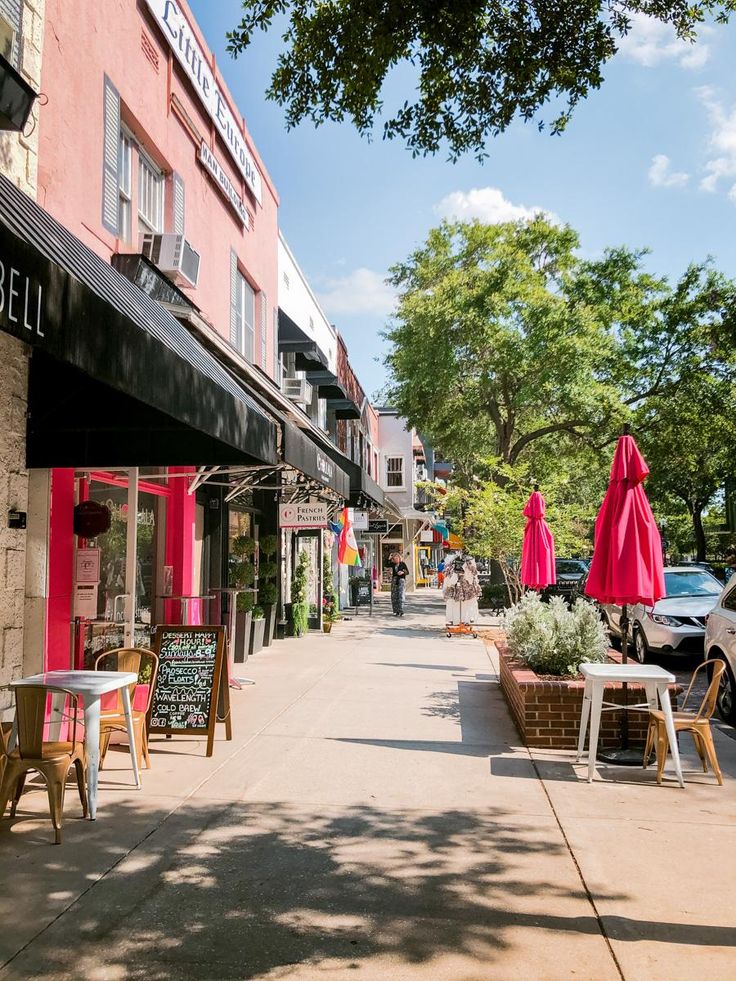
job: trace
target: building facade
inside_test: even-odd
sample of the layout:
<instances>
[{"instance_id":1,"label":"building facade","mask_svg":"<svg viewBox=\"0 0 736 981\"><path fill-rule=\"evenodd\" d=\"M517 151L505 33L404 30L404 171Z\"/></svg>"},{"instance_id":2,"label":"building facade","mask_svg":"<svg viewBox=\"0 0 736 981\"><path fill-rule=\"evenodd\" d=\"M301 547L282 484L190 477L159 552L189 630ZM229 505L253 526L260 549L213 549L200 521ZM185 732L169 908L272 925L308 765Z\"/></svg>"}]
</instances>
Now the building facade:
<instances>
[{"instance_id":1,"label":"building facade","mask_svg":"<svg viewBox=\"0 0 736 981\"><path fill-rule=\"evenodd\" d=\"M10 516L26 514L28 506L28 480L25 440L30 347L20 339L4 330L2 321L11 316L9 295L7 303L3 289L0 317L0 687L19 673L23 666L23 638L26 609L25 591L27 532ZM0 0L0 70L5 78L8 71L17 73L35 93L40 91L44 20L44 0ZM15 185L32 197L36 192L38 149L38 108L36 104L22 129L10 128L0 133L0 159L3 173ZM2 282L10 289L13 265L11 254L2 254ZM9 693L0 691L0 710L9 702Z\"/></svg>"}]
</instances>

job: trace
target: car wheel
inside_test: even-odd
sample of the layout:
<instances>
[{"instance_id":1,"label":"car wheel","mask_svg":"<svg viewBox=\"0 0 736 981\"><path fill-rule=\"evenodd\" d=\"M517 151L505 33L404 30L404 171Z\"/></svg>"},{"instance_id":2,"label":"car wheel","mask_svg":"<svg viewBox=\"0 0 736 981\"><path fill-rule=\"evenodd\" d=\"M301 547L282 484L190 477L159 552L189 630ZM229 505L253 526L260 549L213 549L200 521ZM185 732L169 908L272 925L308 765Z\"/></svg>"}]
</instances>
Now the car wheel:
<instances>
[{"instance_id":1,"label":"car wheel","mask_svg":"<svg viewBox=\"0 0 736 981\"><path fill-rule=\"evenodd\" d=\"M716 707L719 715L724 721L732 725L736 726L736 684L734 680L734 676L730 666L726 660L726 668L722 675L720 680L716 703Z\"/></svg>"},{"instance_id":2,"label":"car wheel","mask_svg":"<svg viewBox=\"0 0 736 981\"><path fill-rule=\"evenodd\" d=\"M644 632L640 624L635 624L633 632L633 642L635 657L642 664L646 664L649 652Z\"/></svg>"}]
</instances>

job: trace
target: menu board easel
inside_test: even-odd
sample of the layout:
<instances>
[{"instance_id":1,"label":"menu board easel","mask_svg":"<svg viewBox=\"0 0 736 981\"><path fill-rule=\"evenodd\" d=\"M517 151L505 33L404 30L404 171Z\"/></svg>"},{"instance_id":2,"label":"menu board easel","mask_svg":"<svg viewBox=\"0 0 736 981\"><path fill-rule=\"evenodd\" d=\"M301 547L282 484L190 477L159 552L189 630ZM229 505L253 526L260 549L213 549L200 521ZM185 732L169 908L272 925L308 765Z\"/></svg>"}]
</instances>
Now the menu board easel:
<instances>
[{"instance_id":1,"label":"menu board easel","mask_svg":"<svg viewBox=\"0 0 736 981\"><path fill-rule=\"evenodd\" d=\"M216 722L225 723L227 740L232 738L225 631L223 626L160 625L156 628L153 647L159 658L159 666L151 704L149 733L171 736L207 734L207 756L212 756Z\"/></svg>"}]
</instances>

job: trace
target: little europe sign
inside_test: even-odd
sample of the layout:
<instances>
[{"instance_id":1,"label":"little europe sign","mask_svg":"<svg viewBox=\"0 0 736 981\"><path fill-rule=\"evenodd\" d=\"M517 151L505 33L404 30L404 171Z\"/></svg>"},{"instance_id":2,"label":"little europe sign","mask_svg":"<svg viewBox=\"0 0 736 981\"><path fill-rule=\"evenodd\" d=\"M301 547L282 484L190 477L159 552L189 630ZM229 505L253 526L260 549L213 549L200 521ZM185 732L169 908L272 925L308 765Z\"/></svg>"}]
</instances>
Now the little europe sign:
<instances>
[{"instance_id":1,"label":"little europe sign","mask_svg":"<svg viewBox=\"0 0 736 981\"><path fill-rule=\"evenodd\" d=\"M207 112L218 130L239 170L258 202L262 204L262 184L260 174L253 158L248 150L240 127L229 107L226 97L219 88L207 59L185 15L174 0L145 0L175 55L194 87Z\"/></svg>"}]
</instances>

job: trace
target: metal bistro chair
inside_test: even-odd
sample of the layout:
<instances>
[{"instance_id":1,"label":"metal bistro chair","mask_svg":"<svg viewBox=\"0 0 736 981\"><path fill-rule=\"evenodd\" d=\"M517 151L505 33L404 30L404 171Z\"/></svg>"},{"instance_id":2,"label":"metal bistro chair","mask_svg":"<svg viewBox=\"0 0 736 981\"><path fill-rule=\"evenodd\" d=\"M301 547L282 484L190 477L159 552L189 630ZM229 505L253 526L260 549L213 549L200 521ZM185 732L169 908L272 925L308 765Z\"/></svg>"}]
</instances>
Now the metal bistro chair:
<instances>
[{"instance_id":1,"label":"metal bistro chair","mask_svg":"<svg viewBox=\"0 0 736 981\"><path fill-rule=\"evenodd\" d=\"M719 658L701 663L693 674L680 710L673 712L674 727L676 733L687 731L692 734L694 743L703 765L703 771L707 772L709 761L719 785L724 784L714 745L710 720L715 709L719 683L726 666L725 662ZM664 721L664 716L661 710L649 709L650 718L644 757L644 768L648 765L652 750L656 747L657 761L657 783L661 783L668 747L668 741ZM699 672L707 667L712 667L712 676L708 688L697 712L685 711L688 700Z\"/></svg>"},{"instance_id":2,"label":"metal bistro chair","mask_svg":"<svg viewBox=\"0 0 736 981\"><path fill-rule=\"evenodd\" d=\"M100 654L95 661L95 670L112 670L132 672L138 676L138 681L129 687L135 739L135 747L129 747L131 752L135 752L140 770L145 760L146 768L150 768L150 758L148 750L147 715L150 708L158 667L158 657L154 652L144 648L119 648ZM122 690L117 690L117 701L114 709L102 710L100 721L100 769L102 769L112 733L117 731L128 732L122 699ZM139 684L148 684L148 695L145 709L135 708L135 694Z\"/></svg>"},{"instance_id":3,"label":"metal bistro chair","mask_svg":"<svg viewBox=\"0 0 736 981\"><path fill-rule=\"evenodd\" d=\"M5 753L5 765L0 784L0 819L4 814L8 801L12 799L10 817L15 817L16 809L23 791L28 770L36 770L41 774L47 786L51 817L55 832L55 844L61 843L61 828L66 781L70 768L75 766L78 790L85 818L88 812L86 784L86 761L84 744L77 740L77 720L78 696L67 689L50 686L22 685L14 688L16 707L17 747ZM44 741L43 736L46 714L47 697L51 692L67 695L70 707L71 741Z\"/></svg>"}]
</instances>

